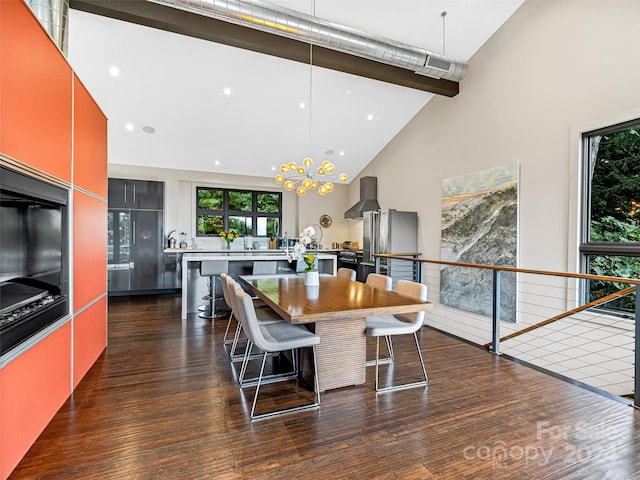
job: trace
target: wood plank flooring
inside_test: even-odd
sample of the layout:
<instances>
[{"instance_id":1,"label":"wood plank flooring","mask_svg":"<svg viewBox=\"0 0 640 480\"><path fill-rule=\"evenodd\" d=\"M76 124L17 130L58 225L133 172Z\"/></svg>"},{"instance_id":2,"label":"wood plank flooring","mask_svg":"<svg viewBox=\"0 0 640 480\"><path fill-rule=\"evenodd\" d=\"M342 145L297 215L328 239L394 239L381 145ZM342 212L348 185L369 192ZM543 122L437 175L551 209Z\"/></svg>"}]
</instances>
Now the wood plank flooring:
<instances>
[{"instance_id":1,"label":"wood plank flooring","mask_svg":"<svg viewBox=\"0 0 640 480\"><path fill-rule=\"evenodd\" d=\"M424 327L419 336L429 376L429 387L375 395L372 368L367 369L367 385L324 392L319 410L302 412L251 423L249 417L253 388L241 392L221 340L227 320L189 319L184 325L180 319L180 298L165 296L110 299L109 307L109 346L9 478L14 479L286 479L302 478L349 479L640 479L640 411L504 359ZM393 341L396 352L395 380L420 376L410 338ZM297 388L288 388L278 402L304 394ZM274 385L264 393L268 394L282 387Z\"/></svg>"}]
</instances>

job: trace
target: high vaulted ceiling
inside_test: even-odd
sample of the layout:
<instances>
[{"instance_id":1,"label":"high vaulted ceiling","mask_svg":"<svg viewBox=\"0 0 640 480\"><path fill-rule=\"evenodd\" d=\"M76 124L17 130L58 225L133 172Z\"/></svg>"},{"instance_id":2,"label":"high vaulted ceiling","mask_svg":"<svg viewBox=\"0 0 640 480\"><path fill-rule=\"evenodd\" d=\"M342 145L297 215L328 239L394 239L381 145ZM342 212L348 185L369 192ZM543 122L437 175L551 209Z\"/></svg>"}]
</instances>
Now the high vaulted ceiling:
<instances>
[{"instance_id":1,"label":"high vaulted ceiling","mask_svg":"<svg viewBox=\"0 0 640 480\"><path fill-rule=\"evenodd\" d=\"M280 163L299 162L308 155L317 163L328 158L353 179L434 95L428 92L310 65L73 9L84 2L71 0L69 31L69 61L109 119L109 163L271 177ZM406 0L314 0L299 1L275 1L271 3L310 14L314 9L317 17L438 53L443 53L443 40L447 57L467 61L519 6L523 0L416 1ZM119 75L111 74L115 66Z\"/></svg>"}]
</instances>

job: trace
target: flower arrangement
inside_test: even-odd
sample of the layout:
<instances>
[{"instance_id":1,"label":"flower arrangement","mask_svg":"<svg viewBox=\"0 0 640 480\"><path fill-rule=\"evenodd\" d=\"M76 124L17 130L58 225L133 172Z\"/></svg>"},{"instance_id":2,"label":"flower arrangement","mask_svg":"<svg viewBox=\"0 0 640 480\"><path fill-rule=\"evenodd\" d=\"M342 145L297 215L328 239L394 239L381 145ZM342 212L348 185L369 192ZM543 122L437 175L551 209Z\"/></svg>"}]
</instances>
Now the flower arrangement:
<instances>
[{"instance_id":1,"label":"flower arrangement","mask_svg":"<svg viewBox=\"0 0 640 480\"><path fill-rule=\"evenodd\" d=\"M220 237L226 242L227 246L227 248L230 248L231 243L236 239L239 237L238 233L232 230L230 231L223 231L220 233Z\"/></svg>"},{"instance_id":2,"label":"flower arrangement","mask_svg":"<svg viewBox=\"0 0 640 480\"><path fill-rule=\"evenodd\" d=\"M293 247L292 251L289 256L289 261L297 260L298 261L303 261L306 265L304 272L311 272L316 271L315 264L315 255L310 252L307 253L306 245L309 245L313 240L312 238L315 234L315 230L312 226L308 226L300 232L298 242Z\"/></svg>"}]
</instances>

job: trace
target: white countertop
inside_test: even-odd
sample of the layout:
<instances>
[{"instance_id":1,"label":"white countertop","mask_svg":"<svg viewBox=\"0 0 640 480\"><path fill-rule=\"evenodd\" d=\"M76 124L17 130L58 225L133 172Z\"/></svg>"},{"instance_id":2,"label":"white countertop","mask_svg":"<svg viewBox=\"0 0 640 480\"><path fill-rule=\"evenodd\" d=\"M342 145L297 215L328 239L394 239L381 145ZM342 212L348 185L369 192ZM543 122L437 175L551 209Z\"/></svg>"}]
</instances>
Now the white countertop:
<instances>
[{"instance_id":1,"label":"white countertop","mask_svg":"<svg viewBox=\"0 0 640 480\"><path fill-rule=\"evenodd\" d=\"M268 255L281 254L285 254L285 249L252 249L248 250L236 249L229 250L225 249L213 248L165 248L164 253L209 253L238 254L264 254ZM328 254L339 251L335 249L323 249L317 251L313 249L312 253Z\"/></svg>"},{"instance_id":2,"label":"white countertop","mask_svg":"<svg viewBox=\"0 0 640 480\"><path fill-rule=\"evenodd\" d=\"M230 261L263 260L288 260L287 254L283 251L265 251L255 250L243 251L213 250L193 251L184 252L183 259L183 263L187 261L195 261L223 258ZM312 252L316 255L319 260L326 259L336 259L336 254Z\"/></svg>"},{"instance_id":3,"label":"white countertop","mask_svg":"<svg viewBox=\"0 0 640 480\"><path fill-rule=\"evenodd\" d=\"M242 249L232 249L232 250L216 248L207 248L199 247L197 248L168 248L164 249L164 253L210 253L231 254L233 255L238 254L240 255L249 253L252 254L260 253L265 254L282 254L286 251L282 249L273 250L269 249L250 249L246 250Z\"/></svg>"}]
</instances>

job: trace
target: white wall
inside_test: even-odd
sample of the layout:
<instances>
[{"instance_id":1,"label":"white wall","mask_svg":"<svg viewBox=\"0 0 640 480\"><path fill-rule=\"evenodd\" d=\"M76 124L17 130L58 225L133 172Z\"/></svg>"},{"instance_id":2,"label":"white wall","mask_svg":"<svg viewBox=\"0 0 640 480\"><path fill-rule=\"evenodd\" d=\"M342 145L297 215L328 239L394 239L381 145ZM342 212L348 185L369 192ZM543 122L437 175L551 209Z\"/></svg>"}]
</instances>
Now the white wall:
<instances>
[{"instance_id":1,"label":"white wall","mask_svg":"<svg viewBox=\"0 0 640 480\"><path fill-rule=\"evenodd\" d=\"M229 188L245 188L283 192L283 221L282 236L287 232L290 237L296 237L301 229L308 225L317 224L321 215L326 214L332 216L333 222L331 227L323 230L323 245L329 248L333 242L341 242L349 239L348 222L343 219L344 212L349 205L348 200L349 190L347 186L337 185L331 194L321 197L314 191L300 198L294 193L285 191L277 186L273 179L260 177L229 175L181 170L141 167L110 164L108 170L108 177L161 181L165 182L165 233L175 229L179 232L186 232L188 241L195 236L195 186L207 186ZM197 239L199 246L222 247L224 242L218 238ZM239 248L241 243L235 242L234 247Z\"/></svg>"},{"instance_id":2,"label":"white wall","mask_svg":"<svg viewBox=\"0 0 640 480\"><path fill-rule=\"evenodd\" d=\"M576 228L568 222L570 211L575 210L578 199L575 190L578 157L570 153L572 127L640 107L640 2L608 0L592 1L534 1L528 0L469 61L469 73L460 86L460 94L452 98L436 97L414 118L361 174L378 176L379 204L420 212L420 240L425 258L440 258L440 200L442 179L516 161L521 164L520 198L520 267L554 270L571 270L576 267L568 262L568 239ZM358 182L354 180L350 188L356 191Z\"/></svg>"},{"instance_id":3,"label":"white wall","mask_svg":"<svg viewBox=\"0 0 640 480\"><path fill-rule=\"evenodd\" d=\"M640 117L640 2L636 0L552 1L528 0L476 54L469 63L469 73L460 86L460 94L452 98L434 97L361 174L378 176L379 202L395 208L418 211L420 227L419 241L424 258L440 259L440 202L442 179L517 161L520 165L520 196L519 267L558 271L576 271L577 225L579 198L579 133L613 120L620 121ZM350 185L352 198L356 194L358 181ZM448 328L444 321L440 328Z\"/></svg>"}]
</instances>

